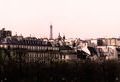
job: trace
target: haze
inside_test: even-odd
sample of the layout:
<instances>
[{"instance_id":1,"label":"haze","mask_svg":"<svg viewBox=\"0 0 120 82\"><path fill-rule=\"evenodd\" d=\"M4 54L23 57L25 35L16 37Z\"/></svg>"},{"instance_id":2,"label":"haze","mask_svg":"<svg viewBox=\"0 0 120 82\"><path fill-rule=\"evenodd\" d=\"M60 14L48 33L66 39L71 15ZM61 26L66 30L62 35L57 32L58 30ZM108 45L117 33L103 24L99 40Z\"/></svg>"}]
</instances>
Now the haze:
<instances>
[{"instance_id":1,"label":"haze","mask_svg":"<svg viewBox=\"0 0 120 82\"><path fill-rule=\"evenodd\" d=\"M4 27L9 30L12 30L14 35L17 32L18 35L22 34L24 36L29 36L31 33L31 36L42 37L49 37L49 27L51 23L53 26L53 32L54 37L57 37L59 32L62 34L60 35L66 35L67 38L87 38L106 37L119 37L120 35L120 0L0 0L0 27L2 28Z\"/></svg>"}]
</instances>

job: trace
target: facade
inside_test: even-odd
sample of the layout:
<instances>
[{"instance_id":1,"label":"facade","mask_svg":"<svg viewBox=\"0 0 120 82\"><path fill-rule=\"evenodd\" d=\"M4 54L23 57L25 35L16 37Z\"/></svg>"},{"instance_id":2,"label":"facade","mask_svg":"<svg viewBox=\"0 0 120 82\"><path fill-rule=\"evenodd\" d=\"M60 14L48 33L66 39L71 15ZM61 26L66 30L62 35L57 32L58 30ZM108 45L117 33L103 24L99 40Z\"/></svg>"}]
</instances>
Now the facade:
<instances>
[{"instance_id":1,"label":"facade","mask_svg":"<svg viewBox=\"0 0 120 82\"><path fill-rule=\"evenodd\" d=\"M88 44L88 46L94 47L97 46L97 39L89 39L91 40L87 40Z\"/></svg>"},{"instance_id":2,"label":"facade","mask_svg":"<svg viewBox=\"0 0 120 82\"><path fill-rule=\"evenodd\" d=\"M119 52L120 46L119 48L120 44L120 39L118 38L99 38L95 40L95 39L88 40L88 45L91 47L95 47L97 50L97 56L98 54L99 58L108 59L117 59L118 60L120 56L119 57L120 50Z\"/></svg>"},{"instance_id":3,"label":"facade","mask_svg":"<svg viewBox=\"0 0 120 82\"><path fill-rule=\"evenodd\" d=\"M118 53L115 46L97 46L97 51L98 49L99 56L107 60L116 59L118 59Z\"/></svg>"},{"instance_id":4,"label":"facade","mask_svg":"<svg viewBox=\"0 0 120 82\"><path fill-rule=\"evenodd\" d=\"M100 46L107 46L105 45L110 46L116 46L120 45L120 42L118 38L98 38L97 41L97 45Z\"/></svg>"}]
</instances>

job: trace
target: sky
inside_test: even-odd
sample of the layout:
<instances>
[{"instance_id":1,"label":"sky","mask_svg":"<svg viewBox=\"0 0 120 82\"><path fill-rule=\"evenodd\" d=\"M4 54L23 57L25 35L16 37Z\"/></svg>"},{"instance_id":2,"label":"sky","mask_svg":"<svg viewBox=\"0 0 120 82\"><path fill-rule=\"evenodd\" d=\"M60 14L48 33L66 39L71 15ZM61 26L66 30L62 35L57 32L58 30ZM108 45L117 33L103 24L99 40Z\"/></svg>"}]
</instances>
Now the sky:
<instances>
[{"instance_id":1,"label":"sky","mask_svg":"<svg viewBox=\"0 0 120 82\"><path fill-rule=\"evenodd\" d=\"M66 37L67 38L80 38L84 39L89 38L108 37L119 37L120 35L120 0L0 0L0 28L5 28L8 30L12 30L14 35L15 34L22 35L26 37L26 36L30 36L30 33L33 37L35 36L39 38L40 37L45 37L49 38L49 29L51 23L53 26L53 35L55 39L60 31L62 37L64 34Z\"/></svg>"}]
</instances>

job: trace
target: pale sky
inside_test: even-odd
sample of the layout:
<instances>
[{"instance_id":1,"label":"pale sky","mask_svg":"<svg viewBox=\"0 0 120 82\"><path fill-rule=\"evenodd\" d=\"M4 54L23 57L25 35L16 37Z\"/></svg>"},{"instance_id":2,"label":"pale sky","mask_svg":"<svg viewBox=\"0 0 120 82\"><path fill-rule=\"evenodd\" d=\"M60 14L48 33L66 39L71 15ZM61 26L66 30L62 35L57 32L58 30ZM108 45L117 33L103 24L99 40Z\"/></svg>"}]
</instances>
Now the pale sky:
<instances>
[{"instance_id":1,"label":"pale sky","mask_svg":"<svg viewBox=\"0 0 120 82\"><path fill-rule=\"evenodd\" d=\"M87 38L106 37L119 37L120 35L120 0L0 0L0 27L2 28L4 27L9 30L12 30L14 35L17 32L19 36L21 34L25 36L29 36L31 34L32 36L43 37L49 37L49 27L51 23L53 26L54 37L57 37L59 32L62 34L60 35L66 35L67 38Z\"/></svg>"}]
</instances>

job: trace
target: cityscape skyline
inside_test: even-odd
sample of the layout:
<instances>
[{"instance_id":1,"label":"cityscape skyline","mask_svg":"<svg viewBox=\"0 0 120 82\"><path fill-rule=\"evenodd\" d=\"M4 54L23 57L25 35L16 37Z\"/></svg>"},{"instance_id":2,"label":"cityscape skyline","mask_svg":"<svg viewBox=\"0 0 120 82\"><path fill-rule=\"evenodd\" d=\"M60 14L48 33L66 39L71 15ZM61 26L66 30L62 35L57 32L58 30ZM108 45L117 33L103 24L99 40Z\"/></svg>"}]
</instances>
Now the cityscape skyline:
<instances>
[{"instance_id":1,"label":"cityscape skyline","mask_svg":"<svg viewBox=\"0 0 120 82\"><path fill-rule=\"evenodd\" d=\"M18 35L29 36L31 33L31 36L41 37L45 37L49 38L49 28L51 23L53 26L53 36L55 39L58 35L60 31L61 35L65 35L68 38L80 38L84 39L86 38L113 37L119 37L120 35L119 36L120 31L119 30L120 26L119 21L120 23L120 9L119 11L120 5L119 6L120 2L119 0L112 1L114 0L102 0L98 1L94 0L86 0L82 1L78 0L43 0L0 0L0 14L1 12L0 19L0 27L2 28L4 27L13 31L13 34L16 34L16 31Z\"/></svg>"}]
</instances>

